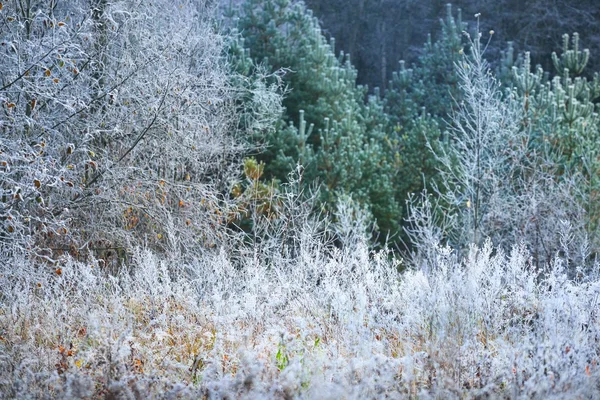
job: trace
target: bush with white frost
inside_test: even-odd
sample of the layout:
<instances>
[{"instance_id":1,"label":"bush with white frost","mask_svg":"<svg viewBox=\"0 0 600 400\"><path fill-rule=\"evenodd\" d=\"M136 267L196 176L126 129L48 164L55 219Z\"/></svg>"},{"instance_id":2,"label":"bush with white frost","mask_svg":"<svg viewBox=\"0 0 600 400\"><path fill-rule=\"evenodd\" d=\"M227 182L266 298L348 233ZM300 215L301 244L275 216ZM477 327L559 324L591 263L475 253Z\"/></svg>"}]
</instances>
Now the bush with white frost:
<instances>
[{"instance_id":1,"label":"bush with white frost","mask_svg":"<svg viewBox=\"0 0 600 400\"><path fill-rule=\"evenodd\" d=\"M84 257L89 253L112 261L125 259L129 248L140 244L161 251L180 252L214 246L224 225L228 183L237 172L239 155L243 148L238 136L238 99L247 94L235 81L223 59L223 39L214 29L213 7L204 1L93 1L50 2L36 0L4 2L0 14L0 68L3 72L0 81L0 167L3 177L0 183L0 243L3 254L12 254L26 248L28 254L53 263L61 254ZM261 117L262 123L279 110L280 97L265 85L252 88L257 99L245 115L246 119Z\"/></svg>"}]
</instances>

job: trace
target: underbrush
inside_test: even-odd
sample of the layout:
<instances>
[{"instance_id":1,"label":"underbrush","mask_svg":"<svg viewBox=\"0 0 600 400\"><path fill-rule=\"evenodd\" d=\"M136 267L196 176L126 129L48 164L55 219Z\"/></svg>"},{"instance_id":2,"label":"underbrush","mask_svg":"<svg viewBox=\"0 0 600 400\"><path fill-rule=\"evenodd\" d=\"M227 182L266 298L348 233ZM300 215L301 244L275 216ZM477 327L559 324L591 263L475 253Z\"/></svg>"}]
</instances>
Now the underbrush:
<instances>
[{"instance_id":1,"label":"underbrush","mask_svg":"<svg viewBox=\"0 0 600 400\"><path fill-rule=\"evenodd\" d=\"M467 258L461 261L448 249L438 247L436 267L427 272L409 269L399 274L400 262L385 253L371 253L366 245L326 251L307 235L294 258L247 256L235 258L223 250L184 265L140 249L129 268L109 277L95 262L83 263L66 258L57 266L41 266L22 260L8 260L1 265L0 356L0 398L308 398L592 398L600 396L600 325L598 317L600 286L597 271L584 280L569 280L560 258L545 270L534 269L524 248L516 247L508 256L486 244L483 248L472 248Z\"/></svg>"}]
</instances>

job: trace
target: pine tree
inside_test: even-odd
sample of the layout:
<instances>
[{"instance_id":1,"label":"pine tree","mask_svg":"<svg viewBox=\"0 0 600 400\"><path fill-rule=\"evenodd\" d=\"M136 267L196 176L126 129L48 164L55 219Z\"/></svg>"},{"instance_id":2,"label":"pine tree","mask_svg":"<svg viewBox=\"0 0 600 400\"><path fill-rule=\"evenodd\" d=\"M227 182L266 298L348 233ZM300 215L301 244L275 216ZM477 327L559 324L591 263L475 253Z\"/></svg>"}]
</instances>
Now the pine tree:
<instances>
[{"instance_id":1,"label":"pine tree","mask_svg":"<svg viewBox=\"0 0 600 400\"><path fill-rule=\"evenodd\" d=\"M340 196L348 195L369 208L377 222L383 239L388 235L397 233L402 216L396 187L399 180L397 173L398 155L387 133L389 122L379 96L370 96L366 102L367 89L356 85L357 72L346 55L335 56L335 41L327 42L316 20L303 4L282 0L251 0L244 3L238 12L239 18L234 28L241 34L254 64L265 66L271 73L283 69L287 72L283 79L289 90L284 102L285 110L274 131L266 133L266 151L256 157L265 163L265 177L285 181L289 172L294 170L297 162L304 166L304 181L309 185L317 181L320 185L320 197L325 210L333 212Z\"/></svg>"},{"instance_id":2,"label":"pine tree","mask_svg":"<svg viewBox=\"0 0 600 400\"><path fill-rule=\"evenodd\" d=\"M459 78L454 65L468 49L468 43L464 39L463 32L466 26L462 21L460 9L455 18L451 5L447 5L445 19L440 20L441 34L435 41L429 36L416 63L409 68L401 60L399 70L394 72L385 94L384 111L389 117L393 132L391 140L400 155L398 175L402 177L398 184L397 190L403 201L408 201L411 193L419 193L424 189L430 192L440 183L438 171L442 166L434 154L441 151L448 136L445 132L455 103L460 100Z\"/></svg>"},{"instance_id":3,"label":"pine tree","mask_svg":"<svg viewBox=\"0 0 600 400\"><path fill-rule=\"evenodd\" d=\"M539 66L532 72L528 53L518 56L519 65L510 67L511 56L507 53L501 68L502 76L509 80L500 86L484 56L485 47L480 34L471 43L470 51L455 64L459 79L460 99L452 116L447 146L435 153L440 166L440 185L434 193L440 198L436 203L426 199L412 208L410 235L414 240L421 263L428 258L428 248L437 240L446 241L461 252L473 243L480 244L489 238L498 246L508 249L516 242L523 242L531 251L536 265L546 265L560 251L579 265L584 265L598 252L598 211L597 204L598 146L596 139L599 125L593 102L597 95L597 81L571 77L568 68L550 80ZM557 66L562 67L569 59L575 63L571 66L581 72L582 57L572 53L565 38L565 57L554 56ZM434 203L445 217L441 218L435 212Z\"/></svg>"},{"instance_id":4,"label":"pine tree","mask_svg":"<svg viewBox=\"0 0 600 400\"><path fill-rule=\"evenodd\" d=\"M531 72L529 53L522 55L517 65L512 67L511 79L507 84L512 90L513 95L519 99L522 116L522 127L529 133L531 140L531 151L544 156L546 166L551 166L555 182L562 185L568 185L568 190L574 200L571 215L578 215L577 206L584 212L573 224L580 237L578 243L590 239L590 252L598 252L600 241L598 230L600 214L598 203L600 163L600 147L597 139L600 134L600 124L595 103L600 96L600 78L597 72L591 80L581 76L590 57L589 50L579 50L579 36L576 32L572 37L572 49L569 43L569 35L563 36L563 49L560 56L553 52L552 57L556 75L552 77L537 66L535 72Z\"/></svg>"}]
</instances>

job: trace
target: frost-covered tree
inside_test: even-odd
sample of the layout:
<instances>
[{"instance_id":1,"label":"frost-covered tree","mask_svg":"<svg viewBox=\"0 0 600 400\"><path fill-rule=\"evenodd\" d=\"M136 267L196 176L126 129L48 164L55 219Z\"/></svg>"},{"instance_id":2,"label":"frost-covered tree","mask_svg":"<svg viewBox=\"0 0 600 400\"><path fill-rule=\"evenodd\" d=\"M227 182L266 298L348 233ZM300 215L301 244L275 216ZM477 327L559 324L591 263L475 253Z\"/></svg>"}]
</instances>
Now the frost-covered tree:
<instances>
[{"instance_id":1,"label":"frost-covered tree","mask_svg":"<svg viewBox=\"0 0 600 400\"><path fill-rule=\"evenodd\" d=\"M574 247L589 247L587 251L592 254L597 253L600 245L598 234L598 222L600 211L597 204L599 187L598 176L600 170L598 138L600 134L600 124L595 103L600 96L600 78L596 72L591 80L581 76L585 69L589 56L589 50L579 48L579 36L576 32L572 37L564 34L562 51L560 56L553 52L552 57L556 71L554 76L550 78L550 73L546 73L538 66L532 73L528 52L521 56L521 62L512 67L511 81L507 82L519 104L521 127L530 136L530 150L543 157L545 166L552 166L554 186L563 187L569 194L572 204L565 204L565 209L571 216L569 222L577 233L570 241Z\"/></svg>"},{"instance_id":2,"label":"frost-covered tree","mask_svg":"<svg viewBox=\"0 0 600 400\"><path fill-rule=\"evenodd\" d=\"M537 265L545 265L561 250L582 266L596 252L594 224L597 218L594 209L594 162L597 146L591 142L598 125L591 101L595 86L584 79L570 79L567 72L549 82L544 82L542 70L530 72L529 57L525 55L522 67L513 69L514 86L504 93L483 56L485 49L480 35L471 42L471 50L456 65L461 95L451 119L449 146L436 153L440 164L440 186L435 190L440 199L439 206L448 217L439 219L443 225L430 224L437 214L429 209L431 202L425 202L425 207L414 207L410 235L417 238L422 254L427 254L427 247L437 240L448 241L458 249L464 249L471 243L480 244L489 237L499 246L508 249L514 242L523 242L531 251Z\"/></svg>"},{"instance_id":3,"label":"frost-covered tree","mask_svg":"<svg viewBox=\"0 0 600 400\"><path fill-rule=\"evenodd\" d=\"M0 113L0 167L2 172L0 207L0 244L5 255L24 249L33 255L51 261L65 253L81 255L91 252L103 257L122 257L129 246L143 245L162 250L184 251L209 246L216 240L223 221L221 192L236 169L234 161L242 149L234 137L238 124L235 101L241 94L222 58L223 39L214 29L211 2L201 1L68 1L15 1L2 2L0 29Z\"/></svg>"}]
</instances>

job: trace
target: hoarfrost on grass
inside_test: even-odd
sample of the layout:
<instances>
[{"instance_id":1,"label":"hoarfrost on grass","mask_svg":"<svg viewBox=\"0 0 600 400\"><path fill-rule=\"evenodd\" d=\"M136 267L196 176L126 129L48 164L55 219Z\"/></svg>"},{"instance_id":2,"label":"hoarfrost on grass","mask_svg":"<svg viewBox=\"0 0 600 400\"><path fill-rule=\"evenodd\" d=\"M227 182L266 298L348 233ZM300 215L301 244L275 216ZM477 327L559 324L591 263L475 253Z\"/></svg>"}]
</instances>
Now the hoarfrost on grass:
<instances>
[{"instance_id":1,"label":"hoarfrost on grass","mask_svg":"<svg viewBox=\"0 0 600 400\"><path fill-rule=\"evenodd\" d=\"M349 398L415 396L425 397L487 395L530 398L600 395L598 358L600 327L597 314L600 285L597 274L582 281L569 280L559 258L545 272L534 268L524 247L516 247L507 256L487 243L483 248L472 247L464 261L442 247L434 271L409 270L402 274L396 272L397 262L386 253L370 253L365 246L331 252L329 256L314 252L294 260L263 261L250 257L233 261L222 251L196 260L184 269L147 251L138 251L132 270L108 277L94 264L65 260L60 273L17 259L1 266L2 310L0 317L1 396L8 398L24 396L81 397L112 394L116 396L177 394L184 397L230 395L243 398L279 398L283 396L306 398ZM307 278L307 269L323 276L318 283ZM301 239L316 248L310 236Z\"/></svg>"}]
</instances>

